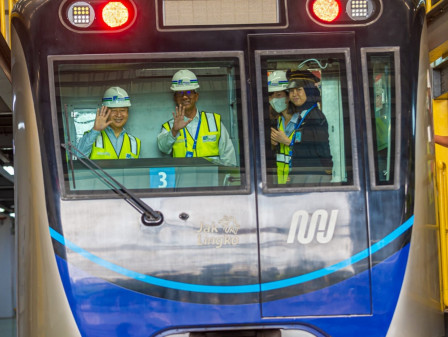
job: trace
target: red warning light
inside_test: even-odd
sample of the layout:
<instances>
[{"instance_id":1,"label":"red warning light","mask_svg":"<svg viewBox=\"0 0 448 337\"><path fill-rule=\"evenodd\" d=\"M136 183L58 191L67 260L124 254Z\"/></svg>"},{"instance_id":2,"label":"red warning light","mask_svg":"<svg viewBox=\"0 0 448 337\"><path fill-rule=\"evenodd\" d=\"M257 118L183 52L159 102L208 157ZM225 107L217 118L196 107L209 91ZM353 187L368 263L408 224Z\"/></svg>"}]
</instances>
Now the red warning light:
<instances>
[{"instance_id":1,"label":"red warning light","mask_svg":"<svg viewBox=\"0 0 448 337\"><path fill-rule=\"evenodd\" d=\"M337 19L341 12L341 3L337 0L315 0L312 5L312 10L314 15L320 20L326 22L332 22Z\"/></svg>"},{"instance_id":2,"label":"red warning light","mask_svg":"<svg viewBox=\"0 0 448 337\"><path fill-rule=\"evenodd\" d=\"M102 12L102 16L104 23L108 26L112 28L116 28L124 25L128 22L130 15L129 10L122 2L118 1L111 1L103 8Z\"/></svg>"}]
</instances>

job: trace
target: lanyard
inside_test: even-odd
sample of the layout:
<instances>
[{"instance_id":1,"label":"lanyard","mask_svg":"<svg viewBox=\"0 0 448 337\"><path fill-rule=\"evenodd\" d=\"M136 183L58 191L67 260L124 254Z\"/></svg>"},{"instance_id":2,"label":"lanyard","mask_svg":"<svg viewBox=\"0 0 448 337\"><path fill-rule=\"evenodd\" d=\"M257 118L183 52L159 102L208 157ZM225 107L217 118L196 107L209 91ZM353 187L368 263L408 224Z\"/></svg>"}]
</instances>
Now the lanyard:
<instances>
[{"instance_id":1,"label":"lanyard","mask_svg":"<svg viewBox=\"0 0 448 337\"><path fill-rule=\"evenodd\" d=\"M306 117L310 111L316 107L317 107L317 103L314 104L314 105L307 110L303 116L300 121L295 127L291 135L290 134L291 140L291 142L289 146L289 157L291 157L293 152L292 149L295 142L296 135L296 131L299 129L303 122ZM286 129L284 121L284 117L282 115L281 119L283 130L286 131ZM289 165L290 169L292 165L292 162L290 158L289 160Z\"/></svg>"},{"instance_id":2,"label":"lanyard","mask_svg":"<svg viewBox=\"0 0 448 337\"><path fill-rule=\"evenodd\" d=\"M185 126L184 130L184 140L186 151L186 157L192 157L194 152L196 148L199 131L201 123L201 113L199 113L199 119L197 127L196 132L194 139L192 151L188 151L187 141L187 137L186 134L187 130Z\"/></svg>"},{"instance_id":3,"label":"lanyard","mask_svg":"<svg viewBox=\"0 0 448 337\"><path fill-rule=\"evenodd\" d=\"M314 105L307 110L303 116L300 121L296 126L294 129L293 134L292 140L289 146L291 147L294 145L296 136L296 131L299 129L303 122L306 117L310 111L316 107L317 107L317 103L314 104ZM284 120L282 115L282 117L282 123Z\"/></svg>"}]
</instances>

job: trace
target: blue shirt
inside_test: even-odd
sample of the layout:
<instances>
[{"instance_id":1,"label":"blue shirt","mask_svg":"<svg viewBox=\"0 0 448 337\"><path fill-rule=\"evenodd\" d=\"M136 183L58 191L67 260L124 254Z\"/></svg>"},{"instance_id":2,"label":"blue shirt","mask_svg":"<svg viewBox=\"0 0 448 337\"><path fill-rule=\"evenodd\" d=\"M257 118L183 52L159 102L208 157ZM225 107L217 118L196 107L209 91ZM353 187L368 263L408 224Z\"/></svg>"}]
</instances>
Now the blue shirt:
<instances>
[{"instance_id":1,"label":"blue shirt","mask_svg":"<svg viewBox=\"0 0 448 337\"><path fill-rule=\"evenodd\" d=\"M297 125L300 121L300 118L301 116L299 112L295 112L297 113L294 113L289 122L286 126L284 124L283 127L284 131L287 136L290 137L290 136L295 129ZM284 118L282 115L281 120L281 122L284 123Z\"/></svg>"}]
</instances>

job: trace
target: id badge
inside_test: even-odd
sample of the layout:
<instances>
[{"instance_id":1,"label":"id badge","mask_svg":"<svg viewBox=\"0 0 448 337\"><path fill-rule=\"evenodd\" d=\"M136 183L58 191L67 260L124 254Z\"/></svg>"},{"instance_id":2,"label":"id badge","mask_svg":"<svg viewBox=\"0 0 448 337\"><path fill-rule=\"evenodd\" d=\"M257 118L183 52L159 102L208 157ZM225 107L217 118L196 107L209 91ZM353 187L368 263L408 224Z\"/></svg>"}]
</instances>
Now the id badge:
<instances>
[{"instance_id":1,"label":"id badge","mask_svg":"<svg viewBox=\"0 0 448 337\"><path fill-rule=\"evenodd\" d=\"M192 158L193 156L193 152L189 151L187 151L186 154L186 156L184 157L188 158Z\"/></svg>"},{"instance_id":2,"label":"id badge","mask_svg":"<svg viewBox=\"0 0 448 337\"><path fill-rule=\"evenodd\" d=\"M301 142L302 134L301 132L296 132L295 139L295 143L299 143Z\"/></svg>"}]
</instances>

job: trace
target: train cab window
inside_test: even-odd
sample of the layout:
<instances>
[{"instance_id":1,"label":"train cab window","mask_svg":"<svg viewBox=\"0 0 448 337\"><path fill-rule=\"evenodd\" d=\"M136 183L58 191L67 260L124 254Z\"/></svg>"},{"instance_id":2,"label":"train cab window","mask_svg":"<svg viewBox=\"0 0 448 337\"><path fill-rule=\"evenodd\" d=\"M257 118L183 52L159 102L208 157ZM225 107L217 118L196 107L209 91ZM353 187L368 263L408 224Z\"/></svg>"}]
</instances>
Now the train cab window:
<instances>
[{"instance_id":1,"label":"train cab window","mask_svg":"<svg viewBox=\"0 0 448 337\"><path fill-rule=\"evenodd\" d=\"M395 56L393 51L387 52L367 52L364 49L363 53L365 93L366 101L367 125L369 148L370 166L372 184L378 188L393 186L396 180L394 175L399 172L395 167L397 164L397 158L395 158L396 148L396 97Z\"/></svg>"},{"instance_id":2,"label":"train cab window","mask_svg":"<svg viewBox=\"0 0 448 337\"><path fill-rule=\"evenodd\" d=\"M282 55L277 51L274 56L261 52L259 60L259 84L262 89L259 93L259 104L263 106L259 117L262 122L262 147L265 166L264 171L265 186L273 192L306 188L325 189L335 186L353 186L353 175L350 107L352 99L348 84L351 80L348 76L347 57L346 53L306 54Z\"/></svg>"},{"instance_id":3,"label":"train cab window","mask_svg":"<svg viewBox=\"0 0 448 337\"><path fill-rule=\"evenodd\" d=\"M65 183L65 196L109 195L117 185L144 194L165 193L233 193L244 190L248 187L245 171L243 124L242 97L246 93L241 89L242 57L238 54L234 56L207 57L201 53L202 58L184 59L169 57L160 60L150 56L131 59L83 59L56 57L49 62L53 69L54 87L53 118L57 123L59 137L56 143L61 145L60 171Z\"/></svg>"}]
</instances>

